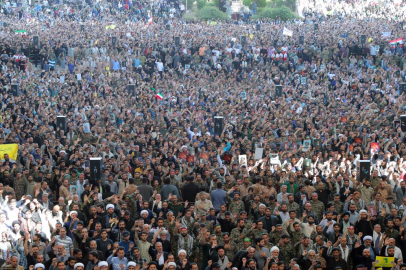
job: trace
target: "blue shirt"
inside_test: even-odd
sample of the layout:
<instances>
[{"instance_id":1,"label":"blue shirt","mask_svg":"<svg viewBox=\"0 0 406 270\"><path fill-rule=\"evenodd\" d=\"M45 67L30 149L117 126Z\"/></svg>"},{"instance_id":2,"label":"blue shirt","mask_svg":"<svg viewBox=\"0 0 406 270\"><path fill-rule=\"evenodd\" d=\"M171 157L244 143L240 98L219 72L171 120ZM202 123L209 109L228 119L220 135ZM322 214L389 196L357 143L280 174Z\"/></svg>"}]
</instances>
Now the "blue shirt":
<instances>
[{"instance_id":1,"label":"blue shirt","mask_svg":"<svg viewBox=\"0 0 406 270\"><path fill-rule=\"evenodd\" d=\"M126 255L129 249L130 243L135 243L131 241L125 242L126 241L121 241L120 243L119 241L119 246L124 247L125 253Z\"/></svg>"},{"instance_id":2,"label":"blue shirt","mask_svg":"<svg viewBox=\"0 0 406 270\"><path fill-rule=\"evenodd\" d=\"M125 257L121 260L117 257L113 257L113 254L109 256L107 260L108 264L111 264L112 266L112 270L121 270L120 264L123 264L124 266L124 270L127 270L128 259Z\"/></svg>"},{"instance_id":3,"label":"blue shirt","mask_svg":"<svg viewBox=\"0 0 406 270\"><path fill-rule=\"evenodd\" d=\"M213 208L217 211L221 211L220 210L222 204L226 204L226 196L227 192L222 189L217 189L211 192L211 200L213 204Z\"/></svg>"}]
</instances>

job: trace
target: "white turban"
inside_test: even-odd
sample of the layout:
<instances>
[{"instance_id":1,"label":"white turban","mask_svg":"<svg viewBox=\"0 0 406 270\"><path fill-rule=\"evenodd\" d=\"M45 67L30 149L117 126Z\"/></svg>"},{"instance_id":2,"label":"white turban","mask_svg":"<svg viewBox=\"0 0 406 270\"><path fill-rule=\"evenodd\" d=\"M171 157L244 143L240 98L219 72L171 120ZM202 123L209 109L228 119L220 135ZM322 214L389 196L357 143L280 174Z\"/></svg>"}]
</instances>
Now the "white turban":
<instances>
[{"instance_id":1,"label":"white turban","mask_svg":"<svg viewBox=\"0 0 406 270\"><path fill-rule=\"evenodd\" d=\"M178 256L182 253L184 253L186 256L187 254L186 250L182 249L178 251Z\"/></svg>"},{"instance_id":2,"label":"white turban","mask_svg":"<svg viewBox=\"0 0 406 270\"><path fill-rule=\"evenodd\" d=\"M76 268L78 267L82 267L84 270L84 264L80 263L76 263L74 266L74 270L78 269Z\"/></svg>"},{"instance_id":3,"label":"white turban","mask_svg":"<svg viewBox=\"0 0 406 270\"><path fill-rule=\"evenodd\" d=\"M105 261L101 261L98 263L98 267L100 268L104 266L107 266L108 268L108 263Z\"/></svg>"},{"instance_id":4,"label":"white turban","mask_svg":"<svg viewBox=\"0 0 406 270\"><path fill-rule=\"evenodd\" d=\"M78 214L77 211L71 211L70 214L71 217L73 215L71 214L76 214L77 215Z\"/></svg>"},{"instance_id":5,"label":"white turban","mask_svg":"<svg viewBox=\"0 0 406 270\"><path fill-rule=\"evenodd\" d=\"M168 268L170 266L174 266L176 269L177 266L175 262L169 262L168 264Z\"/></svg>"},{"instance_id":6,"label":"white turban","mask_svg":"<svg viewBox=\"0 0 406 270\"><path fill-rule=\"evenodd\" d=\"M270 253L271 253L276 250L279 252L279 248L275 246L271 248Z\"/></svg>"},{"instance_id":7,"label":"white turban","mask_svg":"<svg viewBox=\"0 0 406 270\"><path fill-rule=\"evenodd\" d=\"M372 242L373 238L370 236L365 236L363 239L364 243L366 240L371 240Z\"/></svg>"},{"instance_id":8,"label":"white turban","mask_svg":"<svg viewBox=\"0 0 406 270\"><path fill-rule=\"evenodd\" d=\"M359 214L363 213L367 214L367 211L363 209L362 211L361 209L359 213L361 213Z\"/></svg>"},{"instance_id":9,"label":"white turban","mask_svg":"<svg viewBox=\"0 0 406 270\"><path fill-rule=\"evenodd\" d=\"M110 209L111 208L115 209L115 206L113 204L109 204L106 206L106 210Z\"/></svg>"},{"instance_id":10,"label":"white turban","mask_svg":"<svg viewBox=\"0 0 406 270\"><path fill-rule=\"evenodd\" d=\"M45 268L44 264L40 263L36 263L38 264L35 264L34 268L35 270L39 268L43 268L41 269L45 270Z\"/></svg>"},{"instance_id":11,"label":"white turban","mask_svg":"<svg viewBox=\"0 0 406 270\"><path fill-rule=\"evenodd\" d=\"M132 266L136 267L136 263L132 261L128 263L127 266L128 267Z\"/></svg>"},{"instance_id":12,"label":"white turban","mask_svg":"<svg viewBox=\"0 0 406 270\"><path fill-rule=\"evenodd\" d=\"M148 215L148 211L146 210L142 210L141 213L141 217L144 213Z\"/></svg>"}]
</instances>

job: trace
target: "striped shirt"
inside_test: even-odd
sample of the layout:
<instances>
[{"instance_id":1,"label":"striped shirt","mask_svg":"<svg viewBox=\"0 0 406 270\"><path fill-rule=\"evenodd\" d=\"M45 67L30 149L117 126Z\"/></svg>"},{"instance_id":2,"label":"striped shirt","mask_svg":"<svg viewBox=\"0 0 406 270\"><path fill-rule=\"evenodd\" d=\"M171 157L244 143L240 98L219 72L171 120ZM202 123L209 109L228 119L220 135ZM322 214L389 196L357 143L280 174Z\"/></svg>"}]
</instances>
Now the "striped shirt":
<instances>
[{"instance_id":1,"label":"striped shirt","mask_svg":"<svg viewBox=\"0 0 406 270\"><path fill-rule=\"evenodd\" d=\"M74 248L73 246L73 242L71 238L67 236L64 237L66 238L60 238L62 237L58 235L56 236L55 237L55 245L62 244L69 253Z\"/></svg>"}]
</instances>

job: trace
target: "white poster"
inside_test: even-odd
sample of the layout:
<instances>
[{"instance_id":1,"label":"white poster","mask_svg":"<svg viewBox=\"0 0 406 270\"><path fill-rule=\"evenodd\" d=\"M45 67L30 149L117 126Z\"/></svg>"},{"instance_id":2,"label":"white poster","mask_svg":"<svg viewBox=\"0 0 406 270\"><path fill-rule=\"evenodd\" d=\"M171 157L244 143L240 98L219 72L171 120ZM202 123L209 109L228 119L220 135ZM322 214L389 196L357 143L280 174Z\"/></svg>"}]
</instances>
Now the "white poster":
<instances>
[{"instance_id":1,"label":"white poster","mask_svg":"<svg viewBox=\"0 0 406 270\"><path fill-rule=\"evenodd\" d=\"M293 33L293 31L288 29L285 27L284 27L283 31L283 35L284 35L292 37Z\"/></svg>"}]
</instances>

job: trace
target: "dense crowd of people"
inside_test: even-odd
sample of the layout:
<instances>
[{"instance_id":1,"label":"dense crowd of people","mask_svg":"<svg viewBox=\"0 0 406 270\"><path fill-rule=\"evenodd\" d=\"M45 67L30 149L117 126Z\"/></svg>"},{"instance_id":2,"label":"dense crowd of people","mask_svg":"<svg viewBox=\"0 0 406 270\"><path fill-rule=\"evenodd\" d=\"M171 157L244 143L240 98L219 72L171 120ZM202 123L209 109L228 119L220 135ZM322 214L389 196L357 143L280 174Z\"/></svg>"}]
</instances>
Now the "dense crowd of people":
<instances>
[{"instance_id":1,"label":"dense crowd of people","mask_svg":"<svg viewBox=\"0 0 406 270\"><path fill-rule=\"evenodd\" d=\"M288 23L277 20L255 21L244 15L235 20L212 22L188 21L181 18L187 8L181 1L81 1L67 2L46 0L41 3L6 3L2 8L0 32L1 86L0 145L18 144L18 156L3 152L0 164L0 269L17 270L317 270L406 270L406 243L404 226L406 219L406 139L401 120L406 105L404 28L405 6L404 1L298 1L299 13L304 16ZM95 177L90 168L90 158L101 157L101 177ZM369 161L366 173L359 177L358 161ZM57 124L57 116L67 116L66 129ZM283 34L285 29L292 30L292 36ZM223 117L219 127L214 117Z\"/></svg>"}]
</instances>

